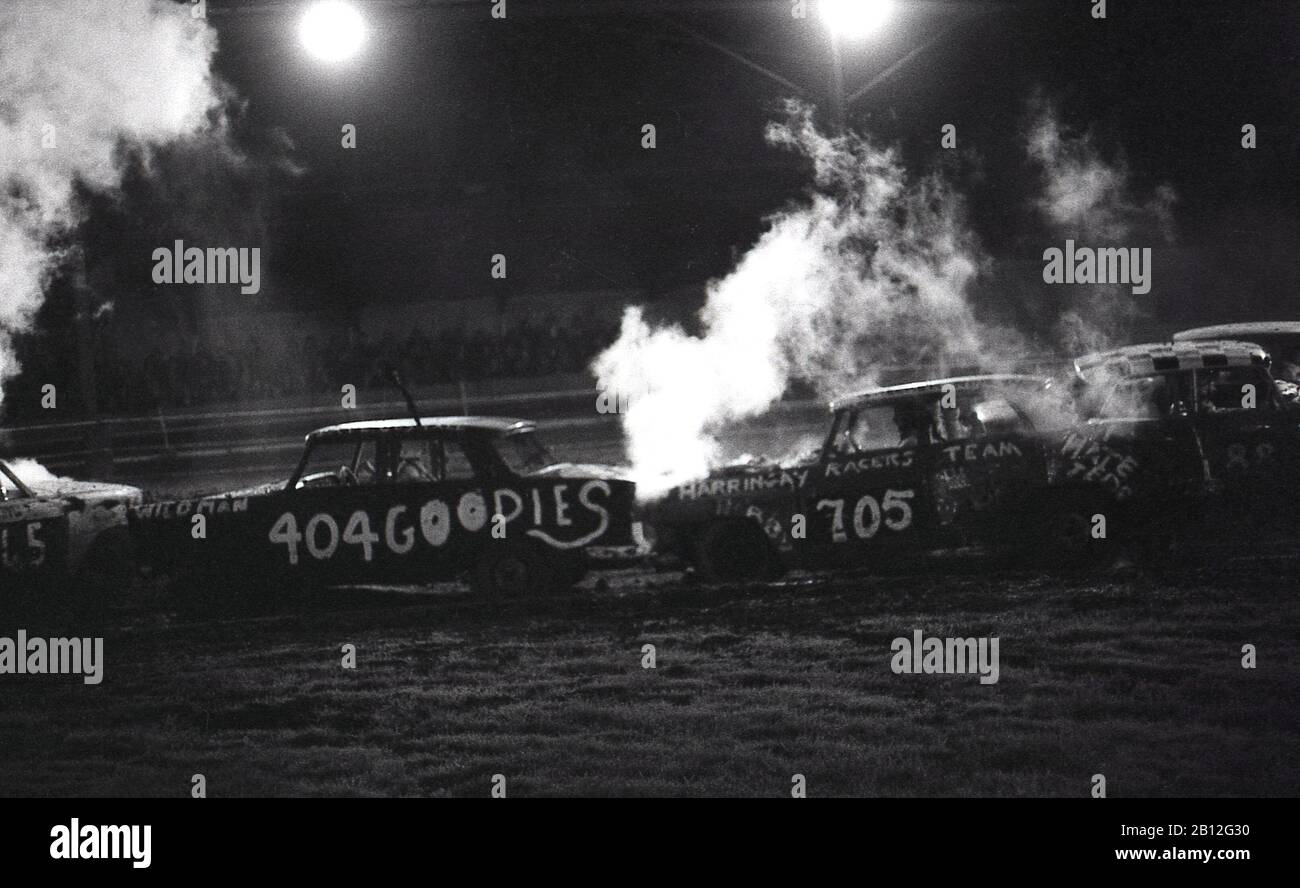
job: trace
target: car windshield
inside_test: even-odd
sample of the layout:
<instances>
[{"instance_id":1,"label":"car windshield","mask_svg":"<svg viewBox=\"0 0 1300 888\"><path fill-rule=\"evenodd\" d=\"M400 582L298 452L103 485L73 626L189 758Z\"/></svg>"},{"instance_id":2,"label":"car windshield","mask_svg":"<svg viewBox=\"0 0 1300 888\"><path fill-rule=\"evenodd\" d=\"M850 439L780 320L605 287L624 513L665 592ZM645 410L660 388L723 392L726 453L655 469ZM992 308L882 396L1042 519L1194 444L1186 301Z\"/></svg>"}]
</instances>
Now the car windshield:
<instances>
[{"instance_id":1,"label":"car windshield","mask_svg":"<svg viewBox=\"0 0 1300 888\"><path fill-rule=\"evenodd\" d=\"M535 431L522 431L504 435L498 438L496 444L498 452L508 468L516 474L528 474L539 471L556 463L555 459L541 441Z\"/></svg>"},{"instance_id":2,"label":"car windshield","mask_svg":"<svg viewBox=\"0 0 1300 888\"><path fill-rule=\"evenodd\" d=\"M323 474L335 476L362 475L368 478L374 475L373 459L374 443L370 441L347 440L337 441L316 442L311 446L302 474L303 479Z\"/></svg>"}]
</instances>

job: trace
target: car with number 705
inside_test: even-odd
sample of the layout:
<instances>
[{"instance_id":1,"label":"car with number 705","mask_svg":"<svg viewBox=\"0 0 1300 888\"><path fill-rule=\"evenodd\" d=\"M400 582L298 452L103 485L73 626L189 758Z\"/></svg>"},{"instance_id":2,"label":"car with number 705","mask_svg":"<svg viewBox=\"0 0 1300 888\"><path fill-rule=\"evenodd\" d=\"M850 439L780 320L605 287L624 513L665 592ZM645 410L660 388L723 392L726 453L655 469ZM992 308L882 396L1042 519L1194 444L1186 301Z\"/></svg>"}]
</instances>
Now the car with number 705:
<instances>
[{"instance_id":1,"label":"car with number 705","mask_svg":"<svg viewBox=\"0 0 1300 888\"><path fill-rule=\"evenodd\" d=\"M1049 381L1036 376L1001 374L948 378L871 389L832 401L830 427L821 448L786 464L754 461L722 467L705 477L683 482L641 511L658 555L680 560L711 580L761 579L788 567L885 566L915 553L975 544L1029 546L1058 525L1057 499L1044 495L1048 476L1047 428L1068 420ZM1062 533L1074 534L1073 526L1062 526Z\"/></svg>"}]
</instances>

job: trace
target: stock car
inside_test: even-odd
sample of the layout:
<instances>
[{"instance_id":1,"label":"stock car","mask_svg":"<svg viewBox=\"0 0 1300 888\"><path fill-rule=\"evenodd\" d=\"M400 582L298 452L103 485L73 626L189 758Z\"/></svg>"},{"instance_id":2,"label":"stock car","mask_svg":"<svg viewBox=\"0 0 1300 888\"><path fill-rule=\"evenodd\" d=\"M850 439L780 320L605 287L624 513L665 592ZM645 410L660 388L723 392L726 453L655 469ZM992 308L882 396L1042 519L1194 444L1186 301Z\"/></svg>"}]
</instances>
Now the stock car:
<instances>
[{"instance_id":1,"label":"stock car","mask_svg":"<svg viewBox=\"0 0 1300 888\"><path fill-rule=\"evenodd\" d=\"M1159 457L1171 465L1165 476L1188 481L1201 503L1213 498L1219 515L1234 512L1265 515L1294 512L1297 506L1294 483L1300 464L1300 405L1285 397L1271 373L1269 352L1255 343L1227 340L1185 340L1176 342L1140 344L1077 358L1074 364L1082 410L1089 420L1076 431L1097 456L1095 462L1105 461L1109 466L1140 458L1134 449L1146 441L1157 442Z\"/></svg>"},{"instance_id":2,"label":"stock car","mask_svg":"<svg viewBox=\"0 0 1300 888\"><path fill-rule=\"evenodd\" d=\"M643 508L642 517L656 541L657 555L690 565L710 581L764 579L796 566L881 566L914 553L967 546L1052 551L1059 545L1072 552L1086 542L1094 501L1112 501L1113 492L1086 479L1068 479L1056 466L1069 414L1065 401L1050 381L1036 376L1003 374L956 377L871 389L832 401L830 427L823 447L788 465L752 462L722 467L704 478L687 481ZM1061 479L1057 485L1048 485L1053 472Z\"/></svg>"},{"instance_id":3,"label":"stock car","mask_svg":"<svg viewBox=\"0 0 1300 888\"><path fill-rule=\"evenodd\" d=\"M22 610L30 606L55 605L83 613L100 611L105 605L129 591L135 569L128 530L128 509L143 502L143 493L135 487L55 478L25 481L9 463L0 459L0 599L0 607Z\"/></svg>"},{"instance_id":4,"label":"stock car","mask_svg":"<svg viewBox=\"0 0 1300 888\"><path fill-rule=\"evenodd\" d=\"M423 583L469 575L475 588L491 597L548 592L574 585L587 571L592 559L636 552L641 542L631 519L636 487L621 471L609 467L560 463L543 446L533 422L508 418L461 416L395 419L335 425L310 432L300 461L287 481L200 498L147 503L132 510L131 523L141 557L149 569L168 577L178 593L205 605L290 588L369 583Z\"/></svg>"}]
</instances>

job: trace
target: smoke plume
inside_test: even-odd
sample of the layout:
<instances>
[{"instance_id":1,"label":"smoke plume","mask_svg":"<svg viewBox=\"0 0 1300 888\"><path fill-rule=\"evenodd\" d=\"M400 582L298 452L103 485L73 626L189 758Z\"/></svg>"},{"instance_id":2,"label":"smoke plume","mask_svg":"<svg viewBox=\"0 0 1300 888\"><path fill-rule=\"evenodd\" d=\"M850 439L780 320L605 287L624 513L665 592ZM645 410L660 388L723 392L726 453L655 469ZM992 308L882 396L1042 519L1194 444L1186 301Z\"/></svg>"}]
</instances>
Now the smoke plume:
<instances>
[{"instance_id":1,"label":"smoke plume","mask_svg":"<svg viewBox=\"0 0 1300 888\"><path fill-rule=\"evenodd\" d=\"M799 152L811 162L815 184L803 201L769 218L766 230L727 277L711 282L701 314L702 334L694 337L677 326L654 328L635 307L626 310L620 339L592 365L602 390L629 399L623 418L628 450L643 495L654 496L682 479L703 475L720 455L712 435L737 420L763 413L799 378L823 395L873 384L885 365L931 363L976 354L1000 333L984 329L972 313L964 293L986 260L967 224L962 198L939 175L909 177L896 152L851 134L831 139L816 130L807 107L791 105L786 122L771 124L766 135L770 144Z\"/></svg>"},{"instance_id":2,"label":"smoke plume","mask_svg":"<svg viewBox=\"0 0 1300 888\"><path fill-rule=\"evenodd\" d=\"M874 385L887 365L979 365L986 370L1007 370L1028 353L1030 335L1043 347L1041 330L1012 330L974 311L976 285L992 267L969 223L964 198L943 174L909 175L896 152L852 133L833 138L816 131L809 108L791 103L785 121L768 126L769 144L801 153L812 165L814 185L802 201L768 218L765 232L726 277L709 283L699 336L673 325L654 327L635 306L626 310L620 338L592 364L602 391L627 399L622 417L628 452L643 496L655 497L680 481L705 474L725 457L715 436L739 421L766 412L797 379L824 396ZM1136 199L1126 163L1104 159L1089 136L1064 133L1054 107L1037 99L1024 147L1039 176L1029 220L1003 214L1004 223L1027 226L1032 244L1069 236L1094 245L1121 244L1135 236L1171 240L1173 191L1161 185L1146 202ZM1026 281L1037 295L1027 315L1047 321L1050 343L1063 358L1121 339L1139 312L1131 294L1112 286L1086 286L1042 299L1040 286Z\"/></svg>"},{"instance_id":3,"label":"smoke plume","mask_svg":"<svg viewBox=\"0 0 1300 888\"><path fill-rule=\"evenodd\" d=\"M1175 235L1172 210L1177 199L1174 190L1166 184L1156 185L1151 196L1144 200L1137 198L1129 167L1122 157L1109 161L1104 158L1090 133L1069 134L1062 125L1056 106L1038 96L1030 102L1033 119L1026 137L1026 153L1041 175L1041 192L1033 204L1055 238L1070 238L1083 245L1147 247L1173 242ZM1125 286L1096 284L1076 288L1072 298L1062 295L1064 302L1057 316L1055 338L1067 355L1106 349L1121 342L1142 317L1151 301L1134 299Z\"/></svg>"},{"instance_id":4,"label":"smoke plume","mask_svg":"<svg viewBox=\"0 0 1300 888\"><path fill-rule=\"evenodd\" d=\"M114 191L121 182L123 148L143 150L217 126L213 121L220 101L209 69L216 38L203 19L191 17L190 6L156 0L115 0L109 3L78 0L27 0L0 5L0 214L0 384L18 371L11 346L13 335L29 327L51 279L66 256L54 244L81 222L86 210L77 197L79 187L101 193Z\"/></svg>"}]
</instances>

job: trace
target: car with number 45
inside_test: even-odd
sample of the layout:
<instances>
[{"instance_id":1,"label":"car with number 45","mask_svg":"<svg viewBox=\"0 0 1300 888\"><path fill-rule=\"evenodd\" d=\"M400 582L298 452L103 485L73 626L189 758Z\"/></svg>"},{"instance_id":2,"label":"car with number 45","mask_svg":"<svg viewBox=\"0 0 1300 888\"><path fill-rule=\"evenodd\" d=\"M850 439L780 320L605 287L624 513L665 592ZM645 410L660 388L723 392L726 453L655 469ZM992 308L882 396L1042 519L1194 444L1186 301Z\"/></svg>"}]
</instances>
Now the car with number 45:
<instances>
[{"instance_id":1,"label":"car with number 45","mask_svg":"<svg viewBox=\"0 0 1300 888\"><path fill-rule=\"evenodd\" d=\"M143 501L140 489L122 485L55 478L42 471L40 478L25 477L20 465L0 462L0 606L21 610L30 605L54 605L72 614L100 610L114 598L126 594L133 580L134 562L128 531L128 508Z\"/></svg>"},{"instance_id":2,"label":"car with number 45","mask_svg":"<svg viewBox=\"0 0 1300 888\"><path fill-rule=\"evenodd\" d=\"M171 578L178 592L219 598L320 585L379 583L424 583L468 576L476 588L491 597L554 591L578 583L595 559L634 555L640 542L631 518L636 486L618 468L558 462L541 442L534 423L518 419L458 416L355 422L318 429L308 434L302 459L286 481L189 500L151 502L132 510L132 526L146 565Z\"/></svg>"}]
</instances>

